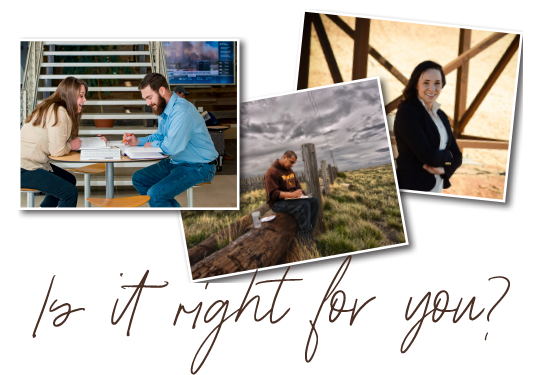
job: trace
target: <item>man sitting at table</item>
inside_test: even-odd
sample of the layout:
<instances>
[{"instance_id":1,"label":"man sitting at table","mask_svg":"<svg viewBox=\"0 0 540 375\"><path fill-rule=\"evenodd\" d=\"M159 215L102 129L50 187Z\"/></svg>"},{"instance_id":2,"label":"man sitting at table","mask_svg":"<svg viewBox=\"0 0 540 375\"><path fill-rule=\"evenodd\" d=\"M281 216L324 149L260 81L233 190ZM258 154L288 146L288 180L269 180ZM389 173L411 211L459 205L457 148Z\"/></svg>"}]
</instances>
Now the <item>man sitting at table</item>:
<instances>
[{"instance_id":1,"label":"man sitting at table","mask_svg":"<svg viewBox=\"0 0 540 375\"><path fill-rule=\"evenodd\" d=\"M194 106L184 99L172 93L164 76L157 73L148 73L138 87L147 104L158 117L158 129L156 133L147 137L139 138L124 132L124 138L129 146L160 147L162 151L170 157L134 173L132 179L133 185L141 195L150 195L150 207L181 207L174 197L191 187L197 184L211 181L215 174L218 154L211 139L203 119Z\"/></svg>"}]
</instances>

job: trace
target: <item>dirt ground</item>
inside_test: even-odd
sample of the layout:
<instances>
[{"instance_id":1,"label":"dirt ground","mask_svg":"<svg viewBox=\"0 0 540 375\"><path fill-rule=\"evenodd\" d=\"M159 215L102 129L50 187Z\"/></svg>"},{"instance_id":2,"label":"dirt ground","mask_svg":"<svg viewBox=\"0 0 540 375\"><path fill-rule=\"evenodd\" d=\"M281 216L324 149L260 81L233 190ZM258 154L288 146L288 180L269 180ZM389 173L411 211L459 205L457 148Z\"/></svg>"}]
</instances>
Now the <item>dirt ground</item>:
<instances>
[{"instance_id":1,"label":"dirt ground","mask_svg":"<svg viewBox=\"0 0 540 375\"><path fill-rule=\"evenodd\" d=\"M371 20L370 44L408 78L416 65L422 61L430 59L444 65L453 60L458 54L459 28L435 26L391 21ZM517 65L517 54L515 54L465 129L465 134L506 140L510 139L514 105ZM510 44L515 35L511 34L504 37L479 54L470 61L469 83L467 97L467 107L471 103L504 52ZM352 75L353 41L327 17L323 15L322 18L344 80L349 81ZM314 29L312 29L311 54L309 81L309 87L316 87L333 83L324 55ZM401 94L404 86L376 61L370 55L368 67L368 77L379 76L385 105ZM503 150L463 149L463 154L476 162L482 163L487 170L506 171L508 152ZM455 71L446 76L447 83L439 99L442 108L449 116L454 117L456 74ZM491 31L473 30L471 46L491 35ZM476 180L469 173L456 174L453 179L465 179ZM477 197L481 188L462 188L466 195L470 192ZM341 17L345 22L354 29L356 20L352 17ZM388 118L389 127L392 128L394 115L390 114ZM495 173L493 179L497 180L505 178Z\"/></svg>"},{"instance_id":2,"label":"dirt ground","mask_svg":"<svg viewBox=\"0 0 540 375\"><path fill-rule=\"evenodd\" d=\"M447 194L474 197L478 197L496 199L502 200L504 196L505 178L505 172L494 168L488 168L480 166L465 165L458 169L451 179L452 186L448 189L444 189L443 193Z\"/></svg>"}]
</instances>

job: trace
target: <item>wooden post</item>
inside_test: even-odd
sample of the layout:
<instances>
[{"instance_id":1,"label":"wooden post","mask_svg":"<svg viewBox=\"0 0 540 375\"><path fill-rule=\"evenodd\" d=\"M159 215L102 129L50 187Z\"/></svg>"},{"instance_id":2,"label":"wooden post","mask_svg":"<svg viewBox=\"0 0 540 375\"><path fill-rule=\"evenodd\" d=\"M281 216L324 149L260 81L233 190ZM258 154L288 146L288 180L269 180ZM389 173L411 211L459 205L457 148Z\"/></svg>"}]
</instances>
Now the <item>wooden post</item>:
<instances>
[{"instance_id":1,"label":"wooden post","mask_svg":"<svg viewBox=\"0 0 540 375\"><path fill-rule=\"evenodd\" d=\"M334 180L337 180L338 176L337 173L338 171L336 166L333 166L332 170L333 169L334 176Z\"/></svg>"},{"instance_id":2,"label":"wooden post","mask_svg":"<svg viewBox=\"0 0 540 375\"><path fill-rule=\"evenodd\" d=\"M324 203L319 184L318 167L315 145L312 143L307 143L302 145L302 156L304 163L304 169L307 186L307 193L317 197L319 204L319 210L317 224L314 230L322 234L326 230L324 217L323 214L323 209Z\"/></svg>"},{"instance_id":3,"label":"wooden post","mask_svg":"<svg viewBox=\"0 0 540 375\"><path fill-rule=\"evenodd\" d=\"M468 78L469 70L469 61L465 61L457 70L456 88L453 129L455 138L459 138L461 134L460 129L460 120L464 113L465 113L467 101ZM460 29L460 35L458 53L460 55L464 52L470 49L471 43L472 30L468 29Z\"/></svg>"},{"instance_id":4,"label":"wooden post","mask_svg":"<svg viewBox=\"0 0 540 375\"><path fill-rule=\"evenodd\" d=\"M297 90L305 89L308 88L309 78L310 55L311 47L311 38L312 20L311 13L306 12L304 16L303 32L302 37L301 52L299 66L297 85Z\"/></svg>"},{"instance_id":5,"label":"wooden post","mask_svg":"<svg viewBox=\"0 0 540 375\"><path fill-rule=\"evenodd\" d=\"M324 161L321 161L321 169L324 188L324 193L327 195L331 194L330 193L330 185L328 176L327 171L327 165L326 160L322 160Z\"/></svg>"},{"instance_id":6,"label":"wooden post","mask_svg":"<svg viewBox=\"0 0 540 375\"><path fill-rule=\"evenodd\" d=\"M332 165L328 165L327 167L328 175L330 180L330 184L333 185L335 180L333 176L332 169Z\"/></svg>"},{"instance_id":7,"label":"wooden post","mask_svg":"<svg viewBox=\"0 0 540 375\"><path fill-rule=\"evenodd\" d=\"M356 18L354 34L354 42L352 74L352 80L367 78L368 66L368 59L370 47L369 45L370 23L370 19L362 18Z\"/></svg>"}]
</instances>

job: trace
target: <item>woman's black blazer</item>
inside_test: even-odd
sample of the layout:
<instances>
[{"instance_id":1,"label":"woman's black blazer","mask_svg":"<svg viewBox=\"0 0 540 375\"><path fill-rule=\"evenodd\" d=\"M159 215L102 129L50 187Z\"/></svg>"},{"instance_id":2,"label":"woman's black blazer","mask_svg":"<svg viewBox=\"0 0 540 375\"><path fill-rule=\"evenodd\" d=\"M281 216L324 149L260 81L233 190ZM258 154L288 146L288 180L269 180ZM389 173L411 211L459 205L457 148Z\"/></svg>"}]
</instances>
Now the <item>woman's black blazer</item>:
<instances>
[{"instance_id":1,"label":"woman's black blazer","mask_svg":"<svg viewBox=\"0 0 540 375\"><path fill-rule=\"evenodd\" d=\"M400 189L430 191L435 185L436 181L435 176L423 169L424 164L434 167L444 167L445 174L441 176L445 190L451 186L449 179L457 168L462 165L462 154L456 142L447 115L441 110L436 111L442 121L448 133L448 143L445 150L439 150L440 134L433 120L421 102L416 98L411 102L402 104L397 112L394 124L394 132L398 150L397 167L397 176Z\"/></svg>"}]
</instances>

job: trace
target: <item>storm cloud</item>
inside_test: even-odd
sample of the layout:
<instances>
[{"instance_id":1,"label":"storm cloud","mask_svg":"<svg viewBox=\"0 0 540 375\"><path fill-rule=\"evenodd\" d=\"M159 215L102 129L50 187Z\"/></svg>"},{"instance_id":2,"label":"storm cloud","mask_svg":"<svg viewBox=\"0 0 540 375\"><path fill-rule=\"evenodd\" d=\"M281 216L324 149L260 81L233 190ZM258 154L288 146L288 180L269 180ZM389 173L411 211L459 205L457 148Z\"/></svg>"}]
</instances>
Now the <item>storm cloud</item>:
<instances>
[{"instance_id":1,"label":"storm cloud","mask_svg":"<svg viewBox=\"0 0 540 375\"><path fill-rule=\"evenodd\" d=\"M301 155L301 145L307 143L315 143L318 162L325 160L329 163L335 162L340 170L345 171L390 163L391 159L383 109L377 79L369 79L358 82L353 82L254 101L242 103L240 108L241 144L241 178L262 175L274 160L280 158L286 150L293 150L299 155L294 171L303 171L303 163Z\"/></svg>"}]
</instances>

